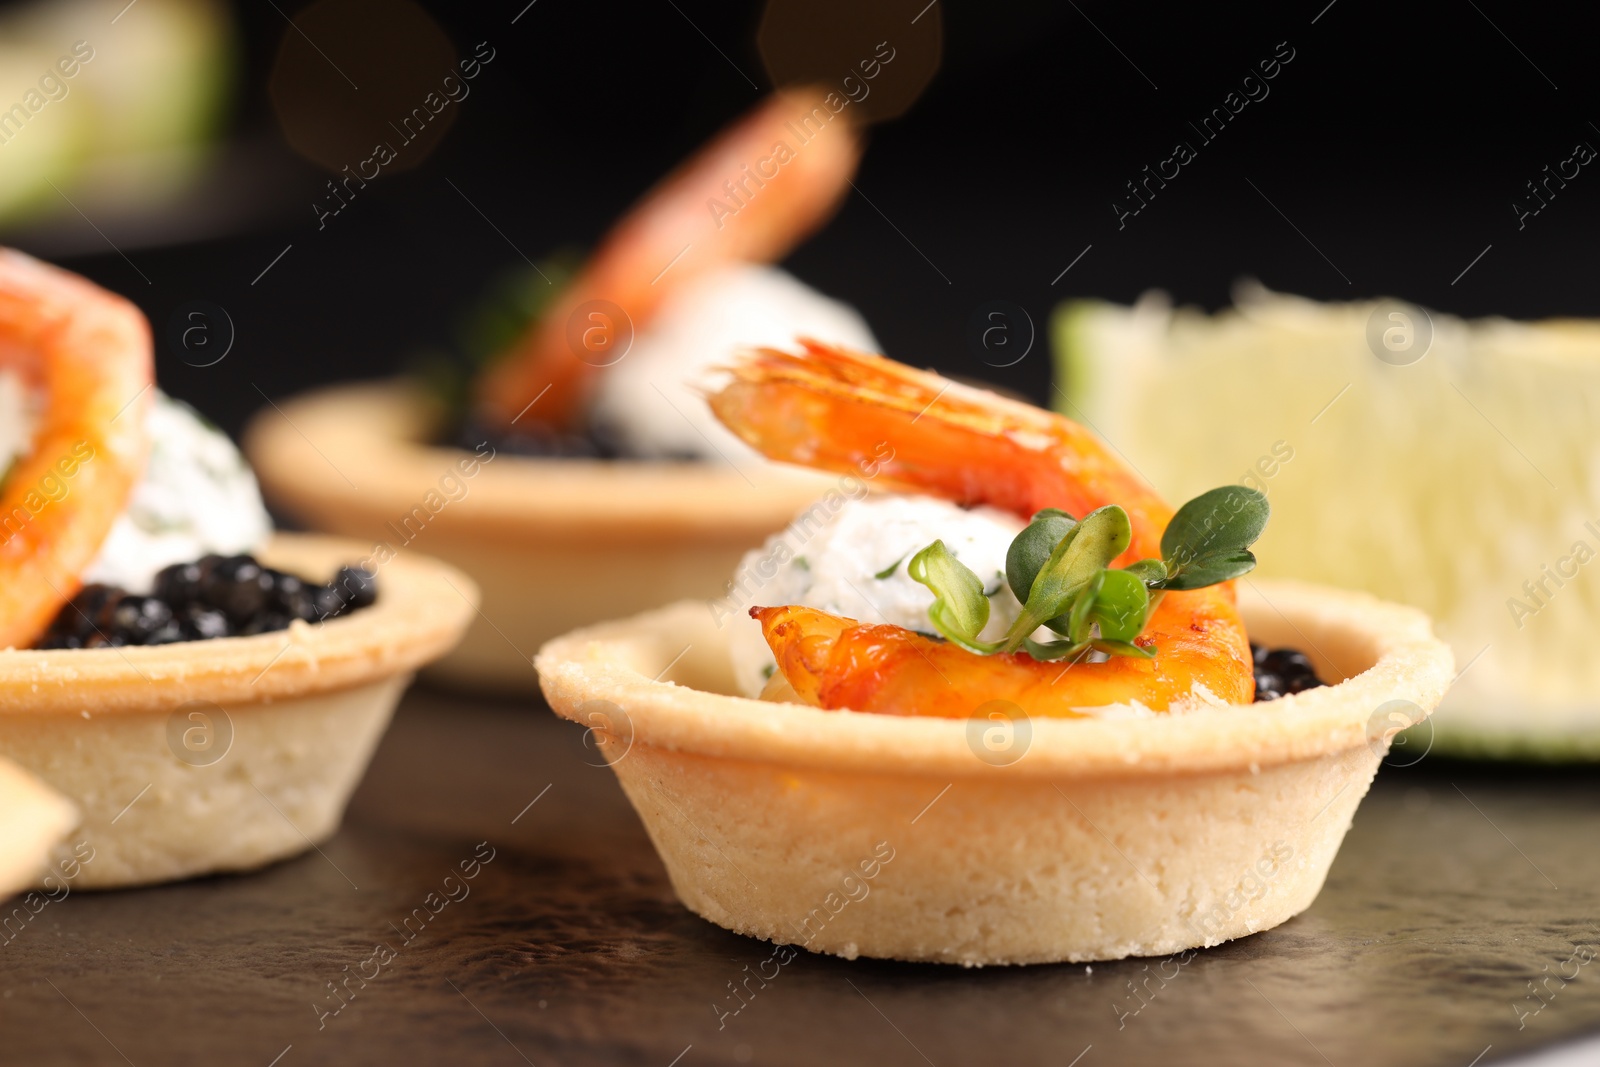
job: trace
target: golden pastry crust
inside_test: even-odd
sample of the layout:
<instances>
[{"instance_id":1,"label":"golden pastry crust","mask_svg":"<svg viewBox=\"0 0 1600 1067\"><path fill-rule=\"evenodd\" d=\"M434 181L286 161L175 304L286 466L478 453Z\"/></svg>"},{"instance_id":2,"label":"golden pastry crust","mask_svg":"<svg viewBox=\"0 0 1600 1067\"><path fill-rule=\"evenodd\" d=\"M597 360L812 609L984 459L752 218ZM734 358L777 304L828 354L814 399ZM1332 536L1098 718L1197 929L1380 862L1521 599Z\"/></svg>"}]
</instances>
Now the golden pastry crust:
<instances>
[{"instance_id":1,"label":"golden pastry crust","mask_svg":"<svg viewBox=\"0 0 1600 1067\"><path fill-rule=\"evenodd\" d=\"M974 964L1109 959L1210 945L1278 924L1311 904L1396 726L1432 711L1449 683L1454 662L1421 613L1372 598L1292 583L1254 582L1241 589L1242 608L1256 640L1306 649L1331 685L1269 704L1192 710L1182 714L1029 721L1022 749L1002 766L979 755L982 722L835 712L733 697L725 640L706 604L685 603L568 635L546 646L535 661L554 710L595 730L687 907L730 929L823 952ZM882 847L895 854L869 885L860 873ZM862 901L834 908L845 875L853 877ZM1415 710L1396 719L1396 700Z\"/></svg>"},{"instance_id":2,"label":"golden pastry crust","mask_svg":"<svg viewBox=\"0 0 1600 1067\"><path fill-rule=\"evenodd\" d=\"M1371 711L1397 695L1426 708L1437 704L1450 678L1452 659L1421 612L1363 595L1280 581L1254 583L1271 601L1241 590L1256 640L1302 648L1313 658L1321 677L1342 677L1346 663L1368 664L1356 677L1276 702L1166 716L1031 720L1033 738L1027 759L1002 769L1007 777L1041 777L1167 774L1275 764L1365 745ZM547 645L536 658L546 694L558 711L595 699L611 700L627 708L637 735L660 747L720 757L778 761L825 768L982 776L997 770L973 758L966 741L967 721L823 711L802 705L767 703L669 683L676 676L731 690L714 661L724 652L721 633L707 604L681 603L642 616L580 630ZM667 681L652 681L659 668L687 645L689 650Z\"/></svg>"},{"instance_id":3,"label":"golden pastry crust","mask_svg":"<svg viewBox=\"0 0 1600 1067\"><path fill-rule=\"evenodd\" d=\"M0 731L8 713L76 713L88 707L96 714L168 710L185 701L259 702L349 688L417 668L453 647L474 610L475 592L471 582L452 569L413 555L403 555L381 567L380 597L373 606L323 623L296 622L287 630L252 636L143 647L85 650L0 650ZM332 538L279 534L261 555L263 562L318 581L330 578L338 566L359 561L367 552L361 544Z\"/></svg>"},{"instance_id":4,"label":"golden pastry crust","mask_svg":"<svg viewBox=\"0 0 1600 1067\"><path fill-rule=\"evenodd\" d=\"M677 541L750 544L783 526L834 480L813 473L777 468L753 458L740 467L762 467L759 478L711 463L537 458L500 454L464 480L469 491L439 512L440 527L472 540L522 544L530 534L547 541L616 546L640 545L640 537ZM336 533L383 537L383 524L405 515L447 474L475 453L424 444L439 419L435 405L401 380L337 386L294 398L255 416L245 434L244 448L266 492L298 515ZM354 490L329 463L361 473Z\"/></svg>"},{"instance_id":5,"label":"golden pastry crust","mask_svg":"<svg viewBox=\"0 0 1600 1067\"><path fill-rule=\"evenodd\" d=\"M343 617L257 636L113 650L0 650L0 752L74 801L83 818L74 840L87 857L73 885L86 888L146 884L223 870L246 870L300 852L336 832L344 807L413 671L453 647L475 612L476 590L469 578L436 561L406 553L381 567L377 603ZM320 581L363 554L360 542L280 533L259 556L265 562ZM74 853L58 845L56 858L66 863Z\"/></svg>"}]
</instances>

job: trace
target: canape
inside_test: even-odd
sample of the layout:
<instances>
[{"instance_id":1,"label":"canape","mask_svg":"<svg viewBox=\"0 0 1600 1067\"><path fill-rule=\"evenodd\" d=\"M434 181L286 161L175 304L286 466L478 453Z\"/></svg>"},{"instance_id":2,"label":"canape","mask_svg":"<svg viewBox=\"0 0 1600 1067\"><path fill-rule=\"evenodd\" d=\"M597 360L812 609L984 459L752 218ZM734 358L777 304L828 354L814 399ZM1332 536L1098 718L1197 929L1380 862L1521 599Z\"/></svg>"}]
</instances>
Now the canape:
<instances>
[{"instance_id":1,"label":"canape","mask_svg":"<svg viewBox=\"0 0 1600 1067\"><path fill-rule=\"evenodd\" d=\"M742 597L684 603L570 634L542 648L537 667L552 708L591 729L656 845L680 900L699 915L741 933L834 954L981 965L1110 959L1200 948L1276 926L1311 905L1393 734L1428 715L1449 685L1454 659L1421 613L1358 594L1293 583L1235 583L1255 562L1247 547L1266 521L1265 497L1240 485L1212 490L1174 513L1092 436L1062 418L878 359L811 344L802 354L759 351L735 366L735 383L711 398L717 414L769 454L836 470L869 462L879 484L934 494L892 505L873 498L838 508L823 530L789 531L746 559ZM749 634L765 644L767 664L750 669Z\"/></svg>"},{"instance_id":2,"label":"canape","mask_svg":"<svg viewBox=\"0 0 1600 1067\"><path fill-rule=\"evenodd\" d=\"M371 607L323 622L295 620L287 629L254 635L146 646L0 651L0 753L75 801L83 816L73 843L87 842L95 855L76 883L83 888L152 883L218 871L243 870L297 854L331 836L412 672L456 644L473 610L470 580L446 566L410 553L389 562L381 572L381 593ZM277 535L259 555L263 563L309 577L331 577L341 565L367 552L359 542L300 535Z\"/></svg>"},{"instance_id":3,"label":"canape","mask_svg":"<svg viewBox=\"0 0 1600 1067\"><path fill-rule=\"evenodd\" d=\"M1267 704L1214 708L1177 716L981 721L983 729L1032 736L1013 763L992 763L974 754L968 721L830 711L736 697L727 636L703 602L690 602L567 635L541 651L540 674L553 709L595 731L686 908L732 931L832 954L974 964L1086 961L1166 953L1215 944L1276 926L1311 906L1393 733L1411 719L1434 707L1449 680L1452 660L1420 613L1357 594L1262 580L1261 597L1243 596L1245 624L1269 642L1315 644L1318 672L1338 682Z\"/></svg>"},{"instance_id":4,"label":"canape","mask_svg":"<svg viewBox=\"0 0 1600 1067\"><path fill-rule=\"evenodd\" d=\"M739 345L785 343L798 333L869 349L876 344L858 313L771 266L832 214L854 171L861 145L846 119L833 119L816 93L798 91L769 98L644 195L577 270L549 260L470 317L455 360L413 379L330 388L262 410L246 436L246 448L273 503L306 524L392 547L414 543L471 573L483 587L483 612L465 643L435 671L460 684L533 693L532 654L542 642L572 627L682 597L717 595L742 554L787 522L828 484L813 473L778 470L710 417L697 391Z\"/></svg>"},{"instance_id":5,"label":"canape","mask_svg":"<svg viewBox=\"0 0 1600 1067\"><path fill-rule=\"evenodd\" d=\"M411 673L455 644L474 609L475 587L461 573L413 554L374 558L366 543L274 535L251 473L225 436L152 386L149 332L136 308L85 281L19 254L0 252L0 624L0 753L72 802L33 801L25 820L35 839L55 841L71 809L78 830L54 857L80 887L132 885L255 866L302 851L329 836Z\"/></svg>"}]
</instances>

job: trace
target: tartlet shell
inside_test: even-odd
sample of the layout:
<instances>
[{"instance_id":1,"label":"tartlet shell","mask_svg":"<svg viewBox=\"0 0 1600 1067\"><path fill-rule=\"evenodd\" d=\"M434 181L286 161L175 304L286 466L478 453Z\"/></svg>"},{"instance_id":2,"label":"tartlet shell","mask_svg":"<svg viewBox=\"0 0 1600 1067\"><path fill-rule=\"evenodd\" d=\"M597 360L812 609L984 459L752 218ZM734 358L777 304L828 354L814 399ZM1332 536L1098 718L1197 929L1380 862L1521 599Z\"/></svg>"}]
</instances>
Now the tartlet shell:
<instances>
[{"instance_id":1,"label":"tartlet shell","mask_svg":"<svg viewBox=\"0 0 1600 1067\"><path fill-rule=\"evenodd\" d=\"M836 480L751 460L735 468L717 464L532 458L502 454L477 468L457 500L440 493L440 481L474 453L425 444L439 420L438 407L408 383L396 380L333 386L266 408L251 421L243 445L269 500L312 527L376 543L397 544L400 532L414 535L412 545L461 569L479 583L484 603L464 642L428 672L459 686L530 694L538 691L529 660L541 644L571 628L686 597L717 597L747 550L781 528ZM424 522L402 530L403 521L431 492L448 501Z\"/></svg>"},{"instance_id":2,"label":"tartlet shell","mask_svg":"<svg viewBox=\"0 0 1600 1067\"><path fill-rule=\"evenodd\" d=\"M459 642L475 607L476 590L470 579L441 563L408 552L381 567L378 603L340 618L255 636L113 650L0 650L0 752L72 800L83 815L72 842L94 852L74 884L78 888L125 886L254 867L298 853L331 836L411 673ZM361 544L333 538L278 534L260 556L264 562L319 581L364 554ZM188 728L197 742L224 737L224 720L232 742L214 762L178 753ZM72 850L58 845L63 860Z\"/></svg>"},{"instance_id":3,"label":"tartlet shell","mask_svg":"<svg viewBox=\"0 0 1600 1067\"><path fill-rule=\"evenodd\" d=\"M1149 717L1030 720L1031 740L1022 757L1004 767L983 761L969 742L970 721L835 712L720 695L731 689L725 637L705 603L683 603L565 636L542 649L536 661L549 703L559 714L590 726L655 843L681 901L700 915L735 931L834 954L977 964L1097 960L1183 951L1270 928L1310 906L1396 727L1394 700L1410 701L1417 717L1432 712L1450 681L1453 659L1421 613L1365 596L1287 582L1257 582L1240 591L1254 639L1304 649L1333 685L1267 704ZM861 872L884 848L894 854L868 881Z\"/></svg>"}]
</instances>

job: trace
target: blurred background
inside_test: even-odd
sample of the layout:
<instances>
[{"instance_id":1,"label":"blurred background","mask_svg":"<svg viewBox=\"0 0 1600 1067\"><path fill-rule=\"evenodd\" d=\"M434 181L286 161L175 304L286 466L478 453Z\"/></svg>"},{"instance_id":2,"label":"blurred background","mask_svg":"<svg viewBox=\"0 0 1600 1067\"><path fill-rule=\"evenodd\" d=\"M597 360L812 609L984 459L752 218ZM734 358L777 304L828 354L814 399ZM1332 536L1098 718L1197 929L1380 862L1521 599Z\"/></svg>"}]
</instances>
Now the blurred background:
<instances>
[{"instance_id":1,"label":"blurred background","mask_svg":"<svg viewBox=\"0 0 1600 1067\"><path fill-rule=\"evenodd\" d=\"M1043 402L1049 397L1048 311L1064 297L1096 295L1125 303L1158 286L1182 303L1222 307L1239 278L1327 300L1393 295L1448 312L1532 317L1600 314L1600 295L1589 280L1599 180L1580 172L1539 215L1520 219L1512 204L1583 141L1600 144L1588 105L1594 73L1576 17L1492 0L1404 7L1363 0L1215 7L937 1L920 18L943 26L937 68L908 110L877 125L853 192L838 217L787 263L804 280L859 307L893 357L997 381ZM318 383L387 374L420 349L447 344L464 309L504 269L594 241L626 203L772 85L757 40L762 4L678 0L616 8L551 0L477 4L76 1L0 5L0 110L22 102L25 121L0 122L0 241L66 265L137 301L159 331L159 380L234 433L261 404ZM460 99L333 217L329 179L341 152L404 113L457 59L489 57ZM994 300L1026 308L1040 336L1028 358L1001 370L971 351L970 323ZM173 321L197 301L223 309L234 333L227 357L208 367L174 341ZM1267 58L1293 56L1211 142L1192 129ZM1112 207L1183 138L1200 151L1135 217ZM68 79L56 65L81 41L94 54Z\"/></svg>"}]
</instances>

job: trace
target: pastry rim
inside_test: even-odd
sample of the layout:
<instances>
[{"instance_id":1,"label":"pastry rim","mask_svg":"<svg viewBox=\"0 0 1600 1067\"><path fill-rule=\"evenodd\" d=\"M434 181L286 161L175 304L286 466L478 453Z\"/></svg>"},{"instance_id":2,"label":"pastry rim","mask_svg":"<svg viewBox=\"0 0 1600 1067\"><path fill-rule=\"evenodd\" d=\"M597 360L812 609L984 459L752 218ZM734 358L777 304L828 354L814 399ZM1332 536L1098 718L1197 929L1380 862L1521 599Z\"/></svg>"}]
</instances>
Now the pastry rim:
<instances>
[{"instance_id":1,"label":"pastry rim","mask_svg":"<svg viewBox=\"0 0 1600 1067\"><path fill-rule=\"evenodd\" d=\"M378 600L370 606L321 623L294 622L289 629L245 637L230 637L162 645L84 650L0 649L0 723L7 714L71 714L132 713L171 709L191 700L250 704L348 689L419 667L454 647L476 607L477 591L471 580L449 565L415 553L403 553L380 566ZM371 547L355 540L314 535L278 533L257 556L265 563L325 581L341 566L366 558Z\"/></svg>"},{"instance_id":2,"label":"pastry rim","mask_svg":"<svg viewBox=\"0 0 1600 1067\"><path fill-rule=\"evenodd\" d=\"M838 770L959 776L1130 777L1239 770L1307 760L1385 741L1396 729L1378 710L1391 699L1409 700L1430 714L1452 679L1455 660L1422 612L1363 594L1298 582L1262 580L1240 590L1243 613L1270 625L1275 616L1313 643L1305 630L1322 631L1366 644L1372 665L1338 683L1264 703L1146 717L1031 720L1032 741L1020 760L996 767L977 759L968 743L969 719L938 719L819 709L712 693L653 679L625 662L631 653L646 661L653 646L680 648L689 635L703 629L708 605L687 600L626 619L580 629L546 644L534 659L549 704L562 716L649 745L696 755ZM627 723L616 726L594 715L616 715L606 707L583 709L597 700L623 707Z\"/></svg>"},{"instance_id":3,"label":"pastry rim","mask_svg":"<svg viewBox=\"0 0 1600 1067\"><path fill-rule=\"evenodd\" d=\"M454 513L450 526L470 530L472 537L518 542L536 529L541 539L580 538L584 543L637 544L642 526L648 536L680 542L756 542L784 526L838 480L814 472L751 461L734 468L703 462L539 458L499 453L467 480L468 492L443 510ZM418 494L476 453L422 442L433 415L431 399L402 378L331 385L290 398L253 416L243 436L243 448L269 497L307 518L355 507L396 521L418 503ZM354 491L330 464L361 470L361 487Z\"/></svg>"}]
</instances>

